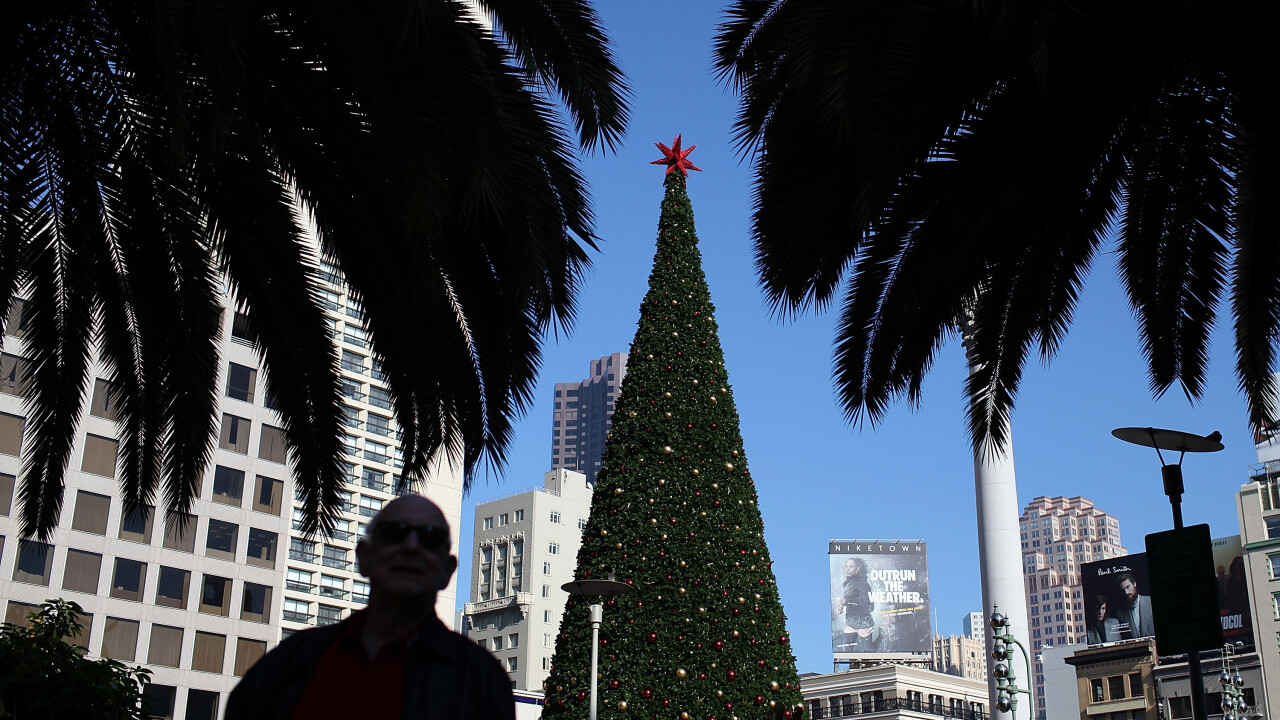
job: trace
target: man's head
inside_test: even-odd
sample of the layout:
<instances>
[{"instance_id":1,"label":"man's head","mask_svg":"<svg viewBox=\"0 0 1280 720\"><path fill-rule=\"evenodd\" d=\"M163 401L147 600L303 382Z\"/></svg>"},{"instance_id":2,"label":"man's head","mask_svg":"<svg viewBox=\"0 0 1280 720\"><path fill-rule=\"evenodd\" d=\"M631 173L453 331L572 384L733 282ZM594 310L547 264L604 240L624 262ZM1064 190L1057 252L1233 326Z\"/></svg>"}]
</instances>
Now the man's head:
<instances>
[{"instance_id":1,"label":"man's head","mask_svg":"<svg viewBox=\"0 0 1280 720\"><path fill-rule=\"evenodd\" d=\"M427 602L433 602L438 591L446 587L457 566L457 559L450 554L449 528L441 510L433 502L419 495L406 495L387 504L372 520L356 548L360 572L369 578L372 599L379 597L406 599L421 598Z\"/></svg>"},{"instance_id":2,"label":"man's head","mask_svg":"<svg viewBox=\"0 0 1280 720\"><path fill-rule=\"evenodd\" d=\"M1100 621L1106 618L1107 614L1107 598L1102 595L1096 595L1095 600L1096 612L1095 621Z\"/></svg>"},{"instance_id":3,"label":"man's head","mask_svg":"<svg viewBox=\"0 0 1280 720\"><path fill-rule=\"evenodd\" d=\"M1137 600L1138 594L1138 590L1136 582L1132 575L1127 572L1119 576L1119 586L1128 601L1131 605Z\"/></svg>"}]
</instances>

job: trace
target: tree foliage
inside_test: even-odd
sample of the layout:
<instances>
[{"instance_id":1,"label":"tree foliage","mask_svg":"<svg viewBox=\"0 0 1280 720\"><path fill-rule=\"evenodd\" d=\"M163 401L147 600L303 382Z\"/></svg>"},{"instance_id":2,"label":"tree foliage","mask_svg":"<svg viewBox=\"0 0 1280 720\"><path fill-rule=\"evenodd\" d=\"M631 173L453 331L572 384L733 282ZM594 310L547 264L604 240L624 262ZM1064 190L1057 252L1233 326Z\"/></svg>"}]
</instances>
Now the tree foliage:
<instances>
[{"instance_id":1,"label":"tree foliage","mask_svg":"<svg viewBox=\"0 0 1280 720\"><path fill-rule=\"evenodd\" d=\"M849 418L877 421L896 398L918 402L923 377L962 317L972 314L966 344L978 363L968 382L970 430L976 447L1003 440L1023 367L1033 351L1050 360L1066 335L1082 284L1104 239L1117 234L1119 269L1137 324L1153 393L1160 395L1177 383L1192 400L1204 393L1208 341L1220 301L1228 297L1235 327L1236 371L1256 429L1277 419L1271 375L1280 338L1280 111L1272 98L1280 57L1269 49L1272 23L1265 3L1033 1L736 0L716 38L717 68L741 96L737 138L756 164L754 234L758 273L768 296L783 314L825 307L842 295L835 364L838 391Z\"/></svg>"},{"instance_id":2,"label":"tree foliage","mask_svg":"<svg viewBox=\"0 0 1280 720\"><path fill-rule=\"evenodd\" d=\"M78 620L83 611L76 602L56 599L46 601L30 616L26 627L8 623L0 624L0 668L0 718L7 720L141 720L148 716L142 695L143 686L149 680L149 671L140 667L131 667L112 659L91 660L84 658L85 650L71 642L83 632Z\"/></svg>"},{"instance_id":3,"label":"tree foliage","mask_svg":"<svg viewBox=\"0 0 1280 720\"><path fill-rule=\"evenodd\" d=\"M599 638L601 718L790 718L801 701L799 681L750 473L694 228L693 211L681 173L667 175L654 265L592 499L591 512L577 560L576 579L605 578L611 571L635 590L606 600ZM587 712L591 648L588 598L570 597L564 613L546 689L545 718L581 718Z\"/></svg>"},{"instance_id":4,"label":"tree foliage","mask_svg":"<svg viewBox=\"0 0 1280 720\"><path fill-rule=\"evenodd\" d=\"M261 356L300 489L305 533L330 525L340 505L340 406L336 350L317 299L316 254L304 228L314 227L320 255L334 263L363 309L372 353L391 388L405 461L400 483L421 479L430 460L442 452L471 474L484 459L500 464L511 435L511 420L528 406L545 331L572 322L577 285L594 241L591 209L559 107L571 118L582 147L615 147L627 119L627 90L588 0L482 0L474 5L492 31L474 17L472 5L455 0L307 1L53 0L11 7L0 20L0 318L22 293L28 328L20 352L31 362L21 498L23 533L47 537L61 511L63 480L96 351L107 368L119 417L120 476L126 512L163 495L169 514L186 513L211 454L218 392L217 341L229 324L222 315L224 277Z\"/></svg>"}]
</instances>

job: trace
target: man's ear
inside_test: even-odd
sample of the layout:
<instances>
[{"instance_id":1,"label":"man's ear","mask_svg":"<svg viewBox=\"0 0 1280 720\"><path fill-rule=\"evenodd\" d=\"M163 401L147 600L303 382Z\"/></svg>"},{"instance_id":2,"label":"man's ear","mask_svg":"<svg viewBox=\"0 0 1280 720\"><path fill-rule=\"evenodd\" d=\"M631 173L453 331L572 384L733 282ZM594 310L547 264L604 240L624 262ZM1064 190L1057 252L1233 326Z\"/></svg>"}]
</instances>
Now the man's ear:
<instances>
[{"instance_id":1,"label":"man's ear","mask_svg":"<svg viewBox=\"0 0 1280 720\"><path fill-rule=\"evenodd\" d=\"M450 580L456 571L458 564L458 559L456 556L450 555L447 561L447 573L443 574L438 590L444 590L448 585Z\"/></svg>"}]
</instances>

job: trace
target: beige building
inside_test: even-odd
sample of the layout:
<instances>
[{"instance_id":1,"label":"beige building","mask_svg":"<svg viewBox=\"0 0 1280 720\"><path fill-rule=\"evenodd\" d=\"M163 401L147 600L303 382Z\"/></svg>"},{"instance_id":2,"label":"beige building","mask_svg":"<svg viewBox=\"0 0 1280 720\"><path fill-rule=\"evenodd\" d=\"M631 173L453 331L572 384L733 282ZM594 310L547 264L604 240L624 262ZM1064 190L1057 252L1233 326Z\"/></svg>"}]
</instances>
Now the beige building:
<instances>
[{"instance_id":1,"label":"beige building","mask_svg":"<svg viewBox=\"0 0 1280 720\"><path fill-rule=\"evenodd\" d=\"M540 691L549 672L555 641L568 596L560 587L572 580L583 530L590 512L592 489L583 474L562 469L546 472L543 485L479 504L475 512L470 601L463 608L462 632L497 656L511 678L513 689Z\"/></svg>"},{"instance_id":2,"label":"beige building","mask_svg":"<svg viewBox=\"0 0 1280 720\"><path fill-rule=\"evenodd\" d=\"M104 368L96 366L86 391L86 409L74 441L62 517L48 544L19 540L15 489L24 450L25 411L20 380L25 361L23 305L20 299L6 322L4 350L0 363L0 596L7 621L21 623L38 603L53 596L77 601L87 612L82 642L91 658L106 657L147 667L154 674L147 690L157 717L217 720L227 696L245 670L286 634L310 626L336 622L367 601L368 589L355 568L354 545L364 522L392 497L392 475L399 466L397 433L384 382L371 361L359 306L345 295L341 279L333 267L321 267L323 299L341 358L347 421L345 511L336 531L326 538L295 537L294 486L276 413L268 406L265 380L243 320L228 297L220 354L220 435L186 526L166 521L163 504L137 517L123 517L116 476L117 436ZM456 548L461 502L461 473L437 470L422 490L441 506L453 529ZM452 584L438 599L437 612L448 619L457 593Z\"/></svg>"},{"instance_id":3,"label":"beige building","mask_svg":"<svg viewBox=\"0 0 1280 720\"><path fill-rule=\"evenodd\" d=\"M1119 519L1095 507L1092 501L1082 497L1042 496L1033 499L1026 507L1020 520L1020 529L1024 575L1027 585L1031 652L1036 653L1044 648L1085 643L1086 624L1080 578L1080 564L1129 554L1121 545ZM1040 691L1045 681L1043 662L1036 661L1033 670L1038 720L1047 720L1045 694Z\"/></svg>"},{"instance_id":4,"label":"beige building","mask_svg":"<svg viewBox=\"0 0 1280 720\"><path fill-rule=\"evenodd\" d=\"M1273 434L1258 437L1256 446L1259 464L1251 468L1250 482L1240 487L1236 495L1241 541L1249 591L1254 640L1265 678L1265 704L1271 707L1280 707L1280 632L1280 519L1280 438Z\"/></svg>"},{"instance_id":5,"label":"beige building","mask_svg":"<svg viewBox=\"0 0 1280 720\"><path fill-rule=\"evenodd\" d=\"M934 649L932 669L937 672L955 675L986 683L988 666L986 660L985 641L983 637L958 636L952 635L946 637L935 634L933 640Z\"/></svg>"},{"instance_id":6,"label":"beige building","mask_svg":"<svg viewBox=\"0 0 1280 720\"><path fill-rule=\"evenodd\" d=\"M1078 706L1073 714L1070 709L1063 715L1055 708L1051 714L1055 718L1075 717L1084 720L1094 717L1128 720L1156 719L1157 697L1154 670L1157 663L1153 638L1140 638L1077 651L1065 661L1076 668Z\"/></svg>"},{"instance_id":7,"label":"beige building","mask_svg":"<svg viewBox=\"0 0 1280 720\"><path fill-rule=\"evenodd\" d=\"M986 719L987 684L985 680L976 680L905 665L883 664L830 674L805 674L801 676L801 689L808 720L874 715L878 718L897 719L958 718L962 720L982 720Z\"/></svg>"}]
</instances>

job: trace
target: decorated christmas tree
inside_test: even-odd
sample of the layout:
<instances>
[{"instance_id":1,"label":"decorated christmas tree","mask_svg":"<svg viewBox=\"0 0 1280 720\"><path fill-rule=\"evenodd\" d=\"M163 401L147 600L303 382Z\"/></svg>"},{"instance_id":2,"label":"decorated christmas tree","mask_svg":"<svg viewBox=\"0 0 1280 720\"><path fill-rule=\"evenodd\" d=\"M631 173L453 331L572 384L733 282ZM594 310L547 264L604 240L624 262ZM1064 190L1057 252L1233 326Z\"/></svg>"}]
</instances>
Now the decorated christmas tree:
<instances>
[{"instance_id":1,"label":"decorated christmas tree","mask_svg":"<svg viewBox=\"0 0 1280 720\"><path fill-rule=\"evenodd\" d=\"M574 577L599 580L613 573L634 590L605 600L599 644L599 705L601 718L638 718L666 720L799 717L802 709L799 682L744 448L695 233L692 206L686 191L687 170L694 168L678 135L671 149L659 142L667 168L654 265L597 481ZM562 621L546 689L545 718L587 718L592 634L587 610L592 598L571 597Z\"/></svg>"}]
</instances>

